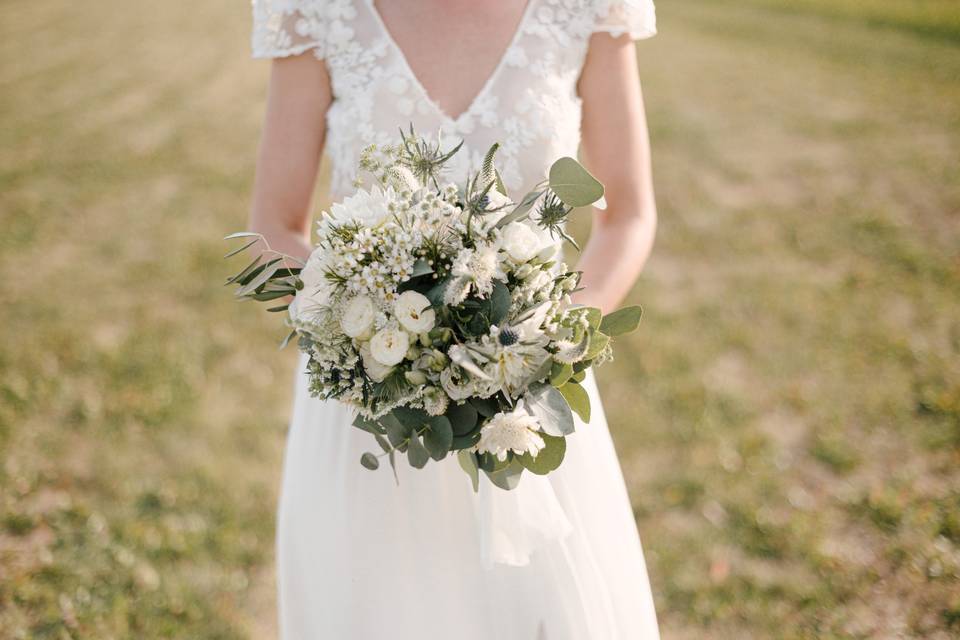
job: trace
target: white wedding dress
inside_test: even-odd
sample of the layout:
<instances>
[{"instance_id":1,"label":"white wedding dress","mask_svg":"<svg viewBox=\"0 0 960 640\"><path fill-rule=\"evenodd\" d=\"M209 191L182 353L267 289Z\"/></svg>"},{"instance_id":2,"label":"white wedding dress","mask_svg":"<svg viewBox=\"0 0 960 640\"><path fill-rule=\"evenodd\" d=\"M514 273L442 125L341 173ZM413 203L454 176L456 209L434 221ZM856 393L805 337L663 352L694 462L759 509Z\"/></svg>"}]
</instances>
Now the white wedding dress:
<instances>
[{"instance_id":1,"label":"white wedding dress","mask_svg":"<svg viewBox=\"0 0 960 640\"><path fill-rule=\"evenodd\" d=\"M643 555L624 483L592 375L585 380L594 410L590 424L578 423L560 469L545 477L525 473L518 488L507 493L483 481L477 495L453 456L415 471L399 460L399 487L388 468L373 472L360 467L361 453L377 448L370 435L350 426L352 417L343 405L309 397L305 375L298 373L293 416L287 445L278 524L279 623L283 640L653 640L659 636ZM448 145L465 140L449 177L459 180L476 168L491 143L502 143L498 159L505 185L516 195L542 179L551 161L578 152L581 102L575 91L591 32L603 31L640 38L655 34L654 8L650 0L530 0L507 50L471 106L456 118L443 113L419 83L370 0L254 0L254 57L282 57L310 50L328 66L335 99L327 114L327 150L333 162L332 198L349 196L360 151L369 144L395 142L398 129L411 123L421 135L441 131Z\"/></svg>"}]
</instances>

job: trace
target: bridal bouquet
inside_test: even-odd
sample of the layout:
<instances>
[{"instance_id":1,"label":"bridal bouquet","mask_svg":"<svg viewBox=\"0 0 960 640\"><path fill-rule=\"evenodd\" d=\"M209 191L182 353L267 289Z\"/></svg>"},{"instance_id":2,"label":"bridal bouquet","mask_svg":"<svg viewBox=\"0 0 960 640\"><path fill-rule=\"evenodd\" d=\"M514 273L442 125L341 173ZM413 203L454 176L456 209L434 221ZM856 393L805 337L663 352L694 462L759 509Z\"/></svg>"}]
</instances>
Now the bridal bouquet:
<instances>
[{"instance_id":1,"label":"bridal bouquet","mask_svg":"<svg viewBox=\"0 0 960 640\"><path fill-rule=\"evenodd\" d=\"M602 317L599 309L573 305L568 296L578 288L579 276L559 261L558 239L571 241L563 225L573 208L595 203L603 197L603 186L573 158L561 158L550 167L549 178L516 202L509 197L494 164L497 145L489 150L479 171L463 185L442 182L445 165L461 146L446 151L410 132L397 145L365 149L359 167L377 183L332 206L318 222L316 247L305 264L271 250L261 235L241 232L227 237L249 239L227 257L259 244L255 260L227 281L241 299L291 301L268 310L288 313L291 332L284 344L294 337L307 355L311 394L342 401L356 408L354 426L370 433L383 452L362 454L360 464L374 470L386 456L396 474L396 457L403 453L415 469L454 453L477 490L481 471L499 488L514 489L524 470L543 475L560 466L566 449L565 437L574 431L573 412L589 422L590 401L581 383L588 368L611 358L610 338L636 329L640 319L640 307L628 307Z\"/></svg>"}]
</instances>

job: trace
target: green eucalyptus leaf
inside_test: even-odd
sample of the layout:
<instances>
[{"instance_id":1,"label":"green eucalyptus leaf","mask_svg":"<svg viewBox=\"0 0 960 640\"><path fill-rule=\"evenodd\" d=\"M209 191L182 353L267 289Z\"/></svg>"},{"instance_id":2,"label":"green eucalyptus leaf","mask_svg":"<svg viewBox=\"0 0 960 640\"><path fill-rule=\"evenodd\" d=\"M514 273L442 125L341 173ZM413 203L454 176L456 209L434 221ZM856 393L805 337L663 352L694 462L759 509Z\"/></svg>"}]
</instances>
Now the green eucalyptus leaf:
<instances>
[{"instance_id":1,"label":"green eucalyptus leaf","mask_svg":"<svg viewBox=\"0 0 960 640\"><path fill-rule=\"evenodd\" d=\"M407 407L395 407L390 413L395 417L405 426L412 430L420 428L429 423L430 417L424 410Z\"/></svg>"},{"instance_id":2,"label":"green eucalyptus leaf","mask_svg":"<svg viewBox=\"0 0 960 640\"><path fill-rule=\"evenodd\" d=\"M409 463L415 468L420 469L426 465L430 458L430 453L424 446L417 434L414 433L410 435L407 445L407 454Z\"/></svg>"},{"instance_id":3,"label":"green eucalyptus leaf","mask_svg":"<svg viewBox=\"0 0 960 640\"><path fill-rule=\"evenodd\" d=\"M574 373L572 365L565 363L553 362L550 377L550 382L554 387L559 387L566 383Z\"/></svg>"},{"instance_id":4,"label":"green eucalyptus leaf","mask_svg":"<svg viewBox=\"0 0 960 640\"><path fill-rule=\"evenodd\" d=\"M479 489L479 469L475 455L471 452L467 451L459 451L457 455L458 461L460 466L470 479L474 492L477 493Z\"/></svg>"},{"instance_id":5,"label":"green eucalyptus leaf","mask_svg":"<svg viewBox=\"0 0 960 640\"><path fill-rule=\"evenodd\" d=\"M610 337L599 331L594 331L590 336L589 346L583 360L591 360L597 357L610 342Z\"/></svg>"},{"instance_id":6,"label":"green eucalyptus leaf","mask_svg":"<svg viewBox=\"0 0 960 640\"><path fill-rule=\"evenodd\" d=\"M604 186L595 178L576 160L570 157L563 157L553 163L550 169L548 182L551 189L563 203L570 207L580 207L592 204L600 199L604 193Z\"/></svg>"},{"instance_id":7,"label":"green eucalyptus leaf","mask_svg":"<svg viewBox=\"0 0 960 640\"><path fill-rule=\"evenodd\" d=\"M369 452L364 452L361 457L361 465L366 468L372 470L378 469L379 465L379 460L374 454Z\"/></svg>"},{"instance_id":8,"label":"green eucalyptus leaf","mask_svg":"<svg viewBox=\"0 0 960 640\"><path fill-rule=\"evenodd\" d=\"M486 475L494 485L503 490L511 490L517 487L524 469L518 460L514 459L503 468L491 472L485 471Z\"/></svg>"},{"instance_id":9,"label":"green eucalyptus leaf","mask_svg":"<svg viewBox=\"0 0 960 640\"><path fill-rule=\"evenodd\" d=\"M435 416L430 418L428 429L423 433L423 443L433 459L438 461L443 459L449 453L453 438L453 432L450 421L444 416Z\"/></svg>"},{"instance_id":10,"label":"green eucalyptus leaf","mask_svg":"<svg viewBox=\"0 0 960 640\"><path fill-rule=\"evenodd\" d=\"M545 447L539 451L536 458L527 453L517 457L517 460L528 470L537 475L545 475L558 468L564 459L566 448L566 442L564 437L551 436L546 434L540 434L545 443Z\"/></svg>"},{"instance_id":11,"label":"green eucalyptus leaf","mask_svg":"<svg viewBox=\"0 0 960 640\"><path fill-rule=\"evenodd\" d=\"M453 434L456 436L468 435L475 427L478 419L478 410L468 402L460 403L451 402L448 407L445 415L451 423Z\"/></svg>"},{"instance_id":12,"label":"green eucalyptus leaf","mask_svg":"<svg viewBox=\"0 0 960 640\"><path fill-rule=\"evenodd\" d=\"M384 426L390 444L394 447L399 447L413 431L413 429L405 425L391 412L380 419L381 424Z\"/></svg>"},{"instance_id":13,"label":"green eucalyptus leaf","mask_svg":"<svg viewBox=\"0 0 960 640\"><path fill-rule=\"evenodd\" d=\"M494 397L486 398L477 398L475 397L468 400L471 405L477 410L480 415L486 418L491 418L501 410L497 401Z\"/></svg>"},{"instance_id":14,"label":"green eucalyptus leaf","mask_svg":"<svg viewBox=\"0 0 960 640\"><path fill-rule=\"evenodd\" d=\"M399 479L396 464L396 449L391 449L388 454L388 458L395 480L396 484L399 485Z\"/></svg>"},{"instance_id":15,"label":"green eucalyptus leaf","mask_svg":"<svg viewBox=\"0 0 960 640\"><path fill-rule=\"evenodd\" d=\"M393 448L385 437L379 433L375 433L374 436L376 441L381 448L385 453L390 453L393 449Z\"/></svg>"},{"instance_id":16,"label":"green eucalyptus leaf","mask_svg":"<svg viewBox=\"0 0 960 640\"><path fill-rule=\"evenodd\" d=\"M357 415L353 421L352 426L375 435L384 433L384 429L375 421L367 418L361 415Z\"/></svg>"},{"instance_id":17,"label":"green eucalyptus leaf","mask_svg":"<svg viewBox=\"0 0 960 640\"><path fill-rule=\"evenodd\" d=\"M457 451L474 447L479 441L480 437L480 433L479 429L476 429L472 432L463 436L455 436L454 435L450 449Z\"/></svg>"},{"instance_id":18,"label":"green eucalyptus leaf","mask_svg":"<svg viewBox=\"0 0 960 640\"><path fill-rule=\"evenodd\" d=\"M614 337L628 333L636 330L640 322L642 315L642 308L637 305L622 308L604 316L600 325L600 330L605 334L609 336Z\"/></svg>"},{"instance_id":19,"label":"green eucalyptus leaf","mask_svg":"<svg viewBox=\"0 0 960 640\"><path fill-rule=\"evenodd\" d=\"M563 396L570 408L585 422L589 422L591 414L591 405L589 397L585 389L579 384L569 380L567 383L557 389Z\"/></svg>"},{"instance_id":20,"label":"green eucalyptus leaf","mask_svg":"<svg viewBox=\"0 0 960 640\"><path fill-rule=\"evenodd\" d=\"M563 436L568 435L574 431L575 427L571 409L564 397L556 388L549 384L538 383L533 385L524 396L524 401L528 410L538 421L544 433L556 436Z\"/></svg>"}]
</instances>

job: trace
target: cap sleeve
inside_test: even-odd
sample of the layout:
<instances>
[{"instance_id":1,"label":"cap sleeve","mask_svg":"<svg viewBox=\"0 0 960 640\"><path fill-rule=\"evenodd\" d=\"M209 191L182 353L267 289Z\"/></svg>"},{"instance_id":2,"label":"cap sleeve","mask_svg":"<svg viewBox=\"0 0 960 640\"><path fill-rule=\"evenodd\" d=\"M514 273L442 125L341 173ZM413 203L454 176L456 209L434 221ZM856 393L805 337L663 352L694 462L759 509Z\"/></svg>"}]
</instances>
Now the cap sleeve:
<instances>
[{"instance_id":1,"label":"cap sleeve","mask_svg":"<svg viewBox=\"0 0 960 640\"><path fill-rule=\"evenodd\" d=\"M616 37L627 34L634 40L642 39L651 37L657 33L656 24L655 6L652 0L599 0L597 18L594 28L594 32L606 32Z\"/></svg>"},{"instance_id":2,"label":"cap sleeve","mask_svg":"<svg viewBox=\"0 0 960 640\"><path fill-rule=\"evenodd\" d=\"M296 55L312 49L319 59L325 56L324 48L326 32L332 16L327 15L328 0L252 0L253 20L252 45L252 57L257 58L275 58Z\"/></svg>"}]
</instances>

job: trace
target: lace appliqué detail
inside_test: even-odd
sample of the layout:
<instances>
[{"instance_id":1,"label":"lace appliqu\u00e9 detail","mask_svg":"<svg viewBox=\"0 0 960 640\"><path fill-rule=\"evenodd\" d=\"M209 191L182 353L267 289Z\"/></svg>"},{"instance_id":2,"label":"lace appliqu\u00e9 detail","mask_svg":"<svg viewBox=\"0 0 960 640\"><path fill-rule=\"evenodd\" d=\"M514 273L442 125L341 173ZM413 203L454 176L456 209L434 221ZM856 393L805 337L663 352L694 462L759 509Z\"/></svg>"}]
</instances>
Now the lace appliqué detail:
<instances>
[{"instance_id":1,"label":"lace appliqu\u00e9 detail","mask_svg":"<svg viewBox=\"0 0 960 640\"><path fill-rule=\"evenodd\" d=\"M481 165L483 154L495 141L502 145L498 156L502 177L511 194L522 193L544 178L549 164L560 156L577 154L580 138L581 101L575 91L591 33L599 31L643 37L656 33L652 0L529 0L516 32L495 71L464 113L454 118L445 115L423 88L376 12L372 0L253 0L254 16L253 49L255 57L280 57L310 50L327 65L335 98L327 114L327 152L332 161L331 196L338 199L352 192L360 152L371 144L385 145L398 139L398 128L412 125L423 135L440 131L443 145L449 147L464 142L447 177L458 182Z\"/></svg>"}]
</instances>

